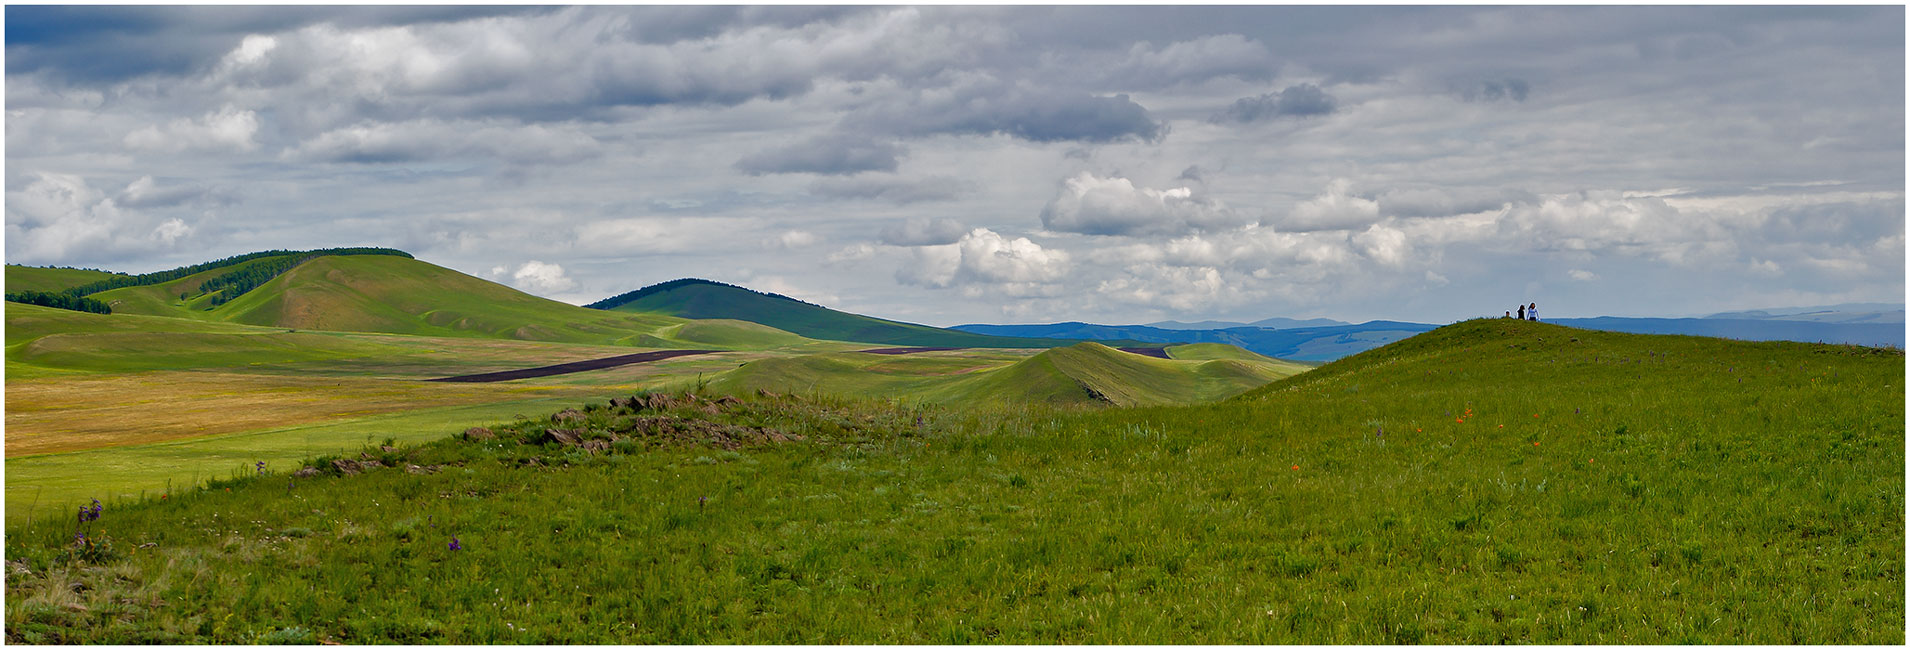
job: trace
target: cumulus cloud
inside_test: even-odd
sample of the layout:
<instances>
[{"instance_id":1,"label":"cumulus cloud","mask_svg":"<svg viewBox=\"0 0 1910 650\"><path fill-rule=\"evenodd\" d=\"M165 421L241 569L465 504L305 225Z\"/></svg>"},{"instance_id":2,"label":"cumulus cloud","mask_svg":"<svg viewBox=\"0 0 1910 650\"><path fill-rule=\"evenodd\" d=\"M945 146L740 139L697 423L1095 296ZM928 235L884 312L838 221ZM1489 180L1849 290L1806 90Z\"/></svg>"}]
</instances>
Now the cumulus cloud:
<instances>
[{"instance_id":1,"label":"cumulus cloud","mask_svg":"<svg viewBox=\"0 0 1910 650\"><path fill-rule=\"evenodd\" d=\"M879 238L883 243L896 246L929 246L955 243L969 233L969 228L957 220L946 218L911 217L899 224L893 224L882 229Z\"/></svg>"},{"instance_id":2,"label":"cumulus cloud","mask_svg":"<svg viewBox=\"0 0 1910 650\"><path fill-rule=\"evenodd\" d=\"M507 282L517 288L533 294L559 293L575 289L578 285L559 264L531 260L520 265L514 270L506 266L496 266L491 271L492 277Z\"/></svg>"},{"instance_id":3,"label":"cumulus cloud","mask_svg":"<svg viewBox=\"0 0 1910 650\"><path fill-rule=\"evenodd\" d=\"M134 149L163 152L176 152L190 150L213 150L250 151L258 147L254 139L260 125L259 117L252 110L244 110L228 105L197 120L181 118L171 121L165 127L149 126L126 134L123 144Z\"/></svg>"},{"instance_id":4,"label":"cumulus cloud","mask_svg":"<svg viewBox=\"0 0 1910 650\"><path fill-rule=\"evenodd\" d=\"M1209 119L1213 122L1250 123L1282 117L1310 117L1334 113L1338 106L1338 101L1318 86L1308 83L1286 87L1279 92L1239 99L1225 110Z\"/></svg>"},{"instance_id":5,"label":"cumulus cloud","mask_svg":"<svg viewBox=\"0 0 1910 650\"><path fill-rule=\"evenodd\" d=\"M480 157L518 164L541 164L577 162L597 156L601 148L598 140L572 127L537 125L515 125L486 122L445 122L425 119L398 123L366 123L328 131L286 152L285 157L296 160L370 164Z\"/></svg>"},{"instance_id":6,"label":"cumulus cloud","mask_svg":"<svg viewBox=\"0 0 1910 650\"><path fill-rule=\"evenodd\" d=\"M952 200L978 191L976 184L950 176L937 175L919 179L907 179L890 176L860 174L855 176L818 178L806 188L812 195L838 199L866 199L887 201L899 205Z\"/></svg>"},{"instance_id":7,"label":"cumulus cloud","mask_svg":"<svg viewBox=\"0 0 1910 650\"><path fill-rule=\"evenodd\" d=\"M1595 280L1599 277L1596 273L1582 269L1570 269L1567 273L1570 278L1577 281L1586 282Z\"/></svg>"},{"instance_id":8,"label":"cumulus cloud","mask_svg":"<svg viewBox=\"0 0 1910 650\"><path fill-rule=\"evenodd\" d=\"M1379 205L1377 201L1352 194L1350 181L1345 179L1332 180L1323 193L1296 205L1277 224L1280 228L1291 231L1340 230L1357 228L1375 223L1379 218Z\"/></svg>"},{"instance_id":9,"label":"cumulus cloud","mask_svg":"<svg viewBox=\"0 0 1910 650\"><path fill-rule=\"evenodd\" d=\"M1064 251L1045 248L1024 237L1011 239L985 228L976 228L965 234L956 243L913 248L914 262L897 273L897 280L903 284L936 288L948 288L958 286L991 286L1013 293L1029 293L1039 285L1051 284L1062 279L1070 268L1069 255Z\"/></svg>"},{"instance_id":10,"label":"cumulus cloud","mask_svg":"<svg viewBox=\"0 0 1910 650\"><path fill-rule=\"evenodd\" d=\"M1117 177L1101 178L1089 172L1082 172L1063 181L1057 195L1042 209L1041 218L1045 228L1054 231L1098 235L1145 235L1178 234L1195 231L1235 227L1253 220L1217 201L1194 197L1191 189L1186 187L1161 190L1135 186L1129 179Z\"/></svg>"},{"instance_id":11,"label":"cumulus cloud","mask_svg":"<svg viewBox=\"0 0 1910 650\"><path fill-rule=\"evenodd\" d=\"M807 173L827 175L843 175L869 171L895 171L904 148L892 142L880 141L863 134L835 132L822 135L808 140L746 156L736 162L735 168L751 175L761 175L774 173Z\"/></svg>"},{"instance_id":12,"label":"cumulus cloud","mask_svg":"<svg viewBox=\"0 0 1910 650\"><path fill-rule=\"evenodd\" d=\"M126 209L78 176L37 172L21 190L8 192L6 204L7 257L15 263L101 264L127 255L148 254L173 250L190 238L194 227L177 217L163 219L135 210Z\"/></svg>"}]
</instances>

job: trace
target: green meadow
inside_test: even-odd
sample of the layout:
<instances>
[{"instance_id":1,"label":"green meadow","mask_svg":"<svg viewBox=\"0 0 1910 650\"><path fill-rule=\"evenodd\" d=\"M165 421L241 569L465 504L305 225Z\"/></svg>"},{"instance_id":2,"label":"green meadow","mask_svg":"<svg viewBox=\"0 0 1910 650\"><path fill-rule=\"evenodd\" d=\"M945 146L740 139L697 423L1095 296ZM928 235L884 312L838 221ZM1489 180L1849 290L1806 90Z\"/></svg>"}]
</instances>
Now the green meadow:
<instances>
[{"instance_id":1,"label":"green meadow","mask_svg":"<svg viewBox=\"0 0 1910 650\"><path fill-rule=\"evenodd\" d=\"M967 409L909 400L745 393L737 400L677 397L608 404L615 391L572 403L577 409L499 418L468 439L453 426L405 423L430 440L311 459L318 476L295 478L288 463L151 500L107 505L96 522L76 522L77 499L40 505L48 514L8 525L7 638L26 643L1577 643L1903 644L1904 638L1904 359L1900 350L1605 333L1500 319L1463 322L1276 381L1219 403L1088 409L1040 403Z\"/></svg>"}]
</instances>

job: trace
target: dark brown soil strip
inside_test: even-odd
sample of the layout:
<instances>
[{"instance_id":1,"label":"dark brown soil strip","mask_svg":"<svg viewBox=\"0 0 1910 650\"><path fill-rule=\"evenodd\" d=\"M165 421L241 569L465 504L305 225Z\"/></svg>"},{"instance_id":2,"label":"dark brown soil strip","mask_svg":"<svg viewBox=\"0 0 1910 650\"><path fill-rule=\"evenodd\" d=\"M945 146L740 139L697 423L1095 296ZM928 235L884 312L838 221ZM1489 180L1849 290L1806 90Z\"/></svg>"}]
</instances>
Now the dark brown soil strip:
<instances>
[{"instance_id":1,"label":"dark brown soil strip","mask_svg":"<svg viewBox=\"0 0 1910 650\"><path fill-rule=\"evenodd\" d=\"M484 383L566 374L660 360L677 357L713 353L717 350L664 350L573 362L540 367L450 377L428 380L437 382Z\"/></svg>"},{"instance_id":2,"label":"dark brown soil strip","mask_svg":"<svg viewBox=\"0 0 1910 650\"><path fill-rule=\"evenodd\" d=\"M1154 357L1164 359L1170 359L1164 348L1144 347L1125 347L1117 349L1122 351L1144 356Z\"/></svg>"},{"instance_id":3,"label":"dark brown soil strip","mask_svg":"<svg viewBox=\"0 0 1910 650\"><path fill-rule=\"evenodd\" d=\"M969 349L964 347L892 347L890 348L881 348L862 350L858 352L874 354L889 355L902 355L927 352L933 352Z\"/></svg>"}]
</instances>

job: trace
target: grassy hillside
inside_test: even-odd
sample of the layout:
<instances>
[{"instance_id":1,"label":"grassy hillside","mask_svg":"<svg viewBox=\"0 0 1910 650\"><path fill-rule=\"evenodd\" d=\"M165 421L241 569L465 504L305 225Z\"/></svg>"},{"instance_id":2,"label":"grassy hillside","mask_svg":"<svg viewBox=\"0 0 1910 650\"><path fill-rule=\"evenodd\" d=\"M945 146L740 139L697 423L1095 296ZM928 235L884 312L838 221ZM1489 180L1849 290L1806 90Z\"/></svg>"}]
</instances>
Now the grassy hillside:
<instances>
[{"instance_id":1,"label":"grassy hillside","mask_svg":"<svg viewBox=\"0 0 1910 650\"><path fill-rule=\"evenodd\" d=\"M55 292L115 277L122 274L97 270L45 267L35 267L9 264L5 266L5 292L40 291Z\"/></svg>"},{"instance_id":2,"label":"grassy hillside","mask_svg":"<svg viewBox=\"0 0 1910 650\"><path fill-rule=\"evenodd\" d=\"M221 274L243 271L247 265L275 264L277 258L257 258L235 266L206 271L161 284L119 288L92 295L113 305L116 313L158 315L300 329L630 345L671 345L677 340L657 330L685 322L679 318L648 314L613 314L549 300L414 259L395 256L324 256L305 262L223 305L211 306L211 296L198 294L199 285ZM761 327L729 326L740 331L725 335L721 323L696 327L707 338L762 338Z\"/></svg>"},{"instance_id":3,"label":"grassy hillside","mask_svg":"<svg viewBox=\"0 0 1910 650\"><path fill-rule=\"evenodd\" d=\"M1904 356L1896 352L1844 347L1615 334L1495 320L1459 323L1213 404L1129 409L960 412L847 401L753 397L736 402L653 398L491 426L494 434L318 461L320 477L287 477L282 468L149 503L105 505L98 521L77 523L70 513L8 528L7 634L10 642L905 643L1602 643L1900 644L1904 641Z\"/></svg>"},{"instance_id":4,"label":"grassy hillside","mask_svg":"<svg viewBox=\"0 0 1910 650\"><path fill-rule=\"evenodd\" d=\"M876 343L900 346L1023 348L1045 348L1071 344L1073 340L990 336L881 319L838 311L775 294L768 294L726 284L694 279L683 279L652 286L594 303L589 307L620 312L659 314L695 319L732 319L750 321L815 339Z\"/></svg>"},{"instance_id":5,"label":"grassy hillside","mask_svg":"<svg viewBox=\"0 0 1910 650\"><path fill-rule=\"evenodd\" d=\"M1094 406L1184 403L1224 398L1306 369L1296 363L1248 361L1185 361L1163 360L1124 352L1086 341L1073 346L1048 350L1026 357L1002 357L992 363L971 353L888 356L852 352L759 360L712 378L710 389L743 394L758 390L892 398L972 406L1039 403L1057 405ZM1231 356L1244 357L1252 354L1237 350ZM1215 357L1230 354L1215 350Z\"/></svg>"}]
</instances>

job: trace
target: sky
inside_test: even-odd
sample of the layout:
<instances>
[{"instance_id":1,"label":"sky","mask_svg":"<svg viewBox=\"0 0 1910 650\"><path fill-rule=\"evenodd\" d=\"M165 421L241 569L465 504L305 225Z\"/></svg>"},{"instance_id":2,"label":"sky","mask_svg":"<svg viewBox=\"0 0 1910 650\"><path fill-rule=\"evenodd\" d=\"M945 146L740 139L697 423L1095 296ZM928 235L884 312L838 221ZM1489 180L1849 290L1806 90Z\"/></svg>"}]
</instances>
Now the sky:
<instances>
[{"instance_id":1,"label":"sky","mask_svg":"<svg viewBox=\"0 0 1910 650\"><path fill-rule=\"evenodd\" d=\"M376 246L576 305L683 276L719 280L865 314L933 325L1329 317L1443 323L1538 303L1546 316L1684 316L1743 309L1904 300L1905 22L1904 7L450 7L6 7L5 261L146 272L266 249Z\"/></svg>"}]
</instances>

